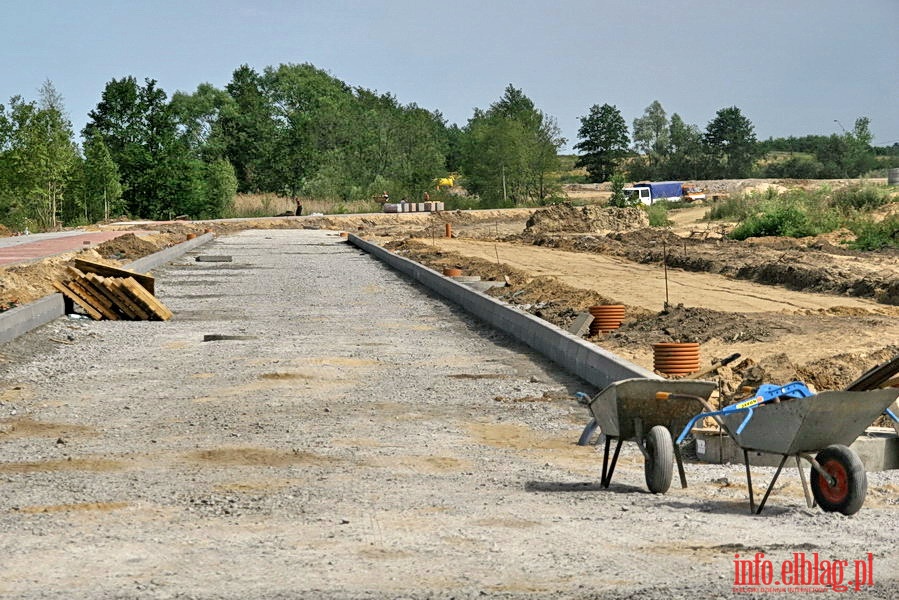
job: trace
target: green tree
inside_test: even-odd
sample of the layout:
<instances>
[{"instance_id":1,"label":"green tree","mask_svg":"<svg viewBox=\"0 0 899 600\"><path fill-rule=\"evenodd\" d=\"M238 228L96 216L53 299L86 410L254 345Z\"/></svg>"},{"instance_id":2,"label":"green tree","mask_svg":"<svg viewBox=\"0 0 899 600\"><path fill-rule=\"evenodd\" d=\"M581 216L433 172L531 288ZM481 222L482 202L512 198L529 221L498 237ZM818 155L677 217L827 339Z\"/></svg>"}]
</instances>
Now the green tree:
<instances>
[{"instance_id":1,"label":"green tree","mask_svg":"<svg viewBox=\"0 0 899 600\"><path fill-rule=\"evenodd\" d=\"M623 192L627 182L624 174L615 171L610 178L612 195L609 201L609 206L617 207L621 208L625 207L638 205L640 201L638 196L631 199Z\"/></svg>"},{"instance_id":2,"label":"green tree","mask_svg":"<svg viewBox=\"0 0 899 600\"><path fill-rule=\"evenodd\" d=\"M150 218L170 218L177 215L196 213L204 204L204 167L200 160L192 156L190 147L186 139L179 135L175 113L168 102L166 93L156 85L156 80L146 79L144 86L139 86L133 76L107 82L97 107L89 113L90 120L84 130L84 138L96 136L103 140L118 168L123 186L123 198L128 211L135 216Z\"/></svg>"},{"instance_id":3,"label":"green tree","mask_svg":"<svg viewBox=\"0 0 899 600\"><path fill-rule=\"evenodd\" d=\"M90 136L84 142L84 152L83 175L81 208L86 222L94 222L109 219L110 215L121 215L125 208L122 198L122 190L118 168L102 138L98 136Z\"/></svg>"},{"instance_id":4,"label":"green tree","mask_svg":"<svg viewBox=\"0 0 899 600\"><path fill-rule=\"evenodd\" d=\"M714 161L715 176L729 178L744 178L750 176L754 162L758 155L757 141L751 121L742 114L739 108L735 106L721 109L716 113L716 117L708 124L704 139Z\"/></svg>"},{"instance_id":5,"label":"green tree","mask_svg":"<svg viewBox=\"0 0 899 600\"><path fill-rule=\"evenodd\" d=\"M238 190L242 192L274 191L279 185L272 173L271 165L275 158L277 128L274 106L264 87L262 77L247 65L242 65L232 74L232 79L225 87L233 102L224 106L219 119L225 156L233 166L238 180Z\"/></svg>"},{"instance_id":6,"label":"green tree","mask_svg":"<svg viewBox=\"0 0 899 600\"><path fill-rule=\"evenodd\" d=\"M664 171L664 179L701 179L706 175L705 162L705 153L702 134L697 126L685 123L678 113L674 113L671 117L669 127L669 152Z\"/></svg>"},{"instance_id":7,"label":"green tree","mask_svg":"<svg viewBox=\"0 0 899 600\"><path fill-rule=\"evenodd\" d=\"M69 188L79 159L70 122L65 114L62 99L50 81L46 81L40 91L39 102L26 102L19 96L10 99L9 110L0 105L0 198L1 218L16 228L31 227L41 229L53 228L59 225L61 216L69 210L66 204L71 201Z\"/></svg>"},{"instance_id":8,"label":"green tree","mask_svg":"<svg viewBox=\"0 0 899 600\"><path fill-rule=\"evenodd\" d=\"M557 192L558 186L548 176L558 169L557 151L564 143L555 120L536 108L532 101L520 90L509 84L501 98L486 110L477 109L466 126L461 165L468 189L479 196L486 206L496 206L535 201L542 203Z\"/></svg>"},{"instance_id":9,"label":"green tree","mask_svg":"<svg viewBox=\"0 0 899 600\"><path fill-rule=\"evenodd\" d=\"M272 179L267 182L268 188L295 196L302 188L305 180L315 175L328 153L340 147L347 137L347 131L353 124L344 121L353 99L351 88L343 82L311 64L281 64L277 68L269 67L265 69L262 78L263 87L267 91L276 125L273 137L273 149L275 154L268 163Z\"/></svg>"},{"instance_id":10,"label":"green tree","mask_svg":"<svg viewBox=\"0 0 899 600\"><path fill-rule=\"evenodd\" d=\"M660 177L669 151L669 143L670 137L669 124L665 110L656 99L646 108L642 117L633 120L633 138L635 149L646 162L647 178L656 179Z\"/></svg>"},{"instance_id":11,"label":"green tree","mask_svg":"<svg viewBox=\"0 0 899 600\"><path fill-rule=\"evenodd\" d=\"M847 134L847 152L844 160L847 176L854 177L862 175L876 166L876 158L872 147L873 135L870 130L870 120L866 117L859 117L854 124L853 130Z\"/></svg>"},{"instance_id":12,"label":"green tree","mask_svg":"<svg viewBox=\"0 0 899 600\"><path fill-rule=\"evenodd\" d=\"M580 152L575 167L585 167L588 173L588 179L592 182L602 182L607 180L617 168L627 151L629 142L627 125L618 109L614 105L605 104L601 106L593 105L587 115L580 118L581 124L578 133L579 143L573 147Z\"/></svg>"},{"instance_id":13,"label":"green tree","mask_svg":"<svg viewBox=\"0 0 899 600\"><path fill-rule=\"evenodd\" d=\"M218 218L229 208L237 191L237 178L233 167L226 159L219 159L206 164L205 189L205 203L196 213L198 218Z\"/></svg>"},{"instance_id":14,"label":"green tree","mask_svg":"<svg viewBox=\"0 0 899 600\"><path fill-rule=\"evenodd\" d=\"M235 114L235 100L225 91L219 89L208 83L204 83L199 85L194 93L175 92L172 96L170 105L181 136L195 156L207 162L211 162L226 156L225 140L221 128L221 118L223 114Z\"/></svg>"}]
</instances>

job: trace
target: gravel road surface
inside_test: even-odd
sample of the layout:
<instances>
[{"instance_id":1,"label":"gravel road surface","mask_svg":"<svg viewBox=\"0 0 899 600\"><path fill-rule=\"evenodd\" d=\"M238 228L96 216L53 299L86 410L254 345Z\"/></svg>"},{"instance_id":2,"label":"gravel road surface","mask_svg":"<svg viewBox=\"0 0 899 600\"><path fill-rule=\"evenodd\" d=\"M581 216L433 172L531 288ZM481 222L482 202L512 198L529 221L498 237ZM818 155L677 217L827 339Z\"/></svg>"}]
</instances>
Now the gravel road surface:
<instances>
[{"instance_id":1,"label":"gravel road surface","mask_svg":"<svg viewBox=\"0 0 899 600\"><path fill-rule=\"evenodd\" d=\"M866 505L854 518L806 508L795 469L783 474L762 516L749 516L742 467L687 464L690 487L655 496L645 491L642 458L633 444L626 444L610 490L598 486L601 452L575 444L588 415L570 396L589 387L346 244L333 231L267 230L222 237L156 272L158 297L177 315L169 323L58 320L0 347L0 598L174 598L681 598L729 597L734 594L734 559L764 552L776 572L797 553L823 560L848 560L844 582L854 579L856 562L871 559L874 585L861 586L864 597L899 597L899 563L895 555L898 473L872 473ZM232 255L233 262L195 262L195 254ZM763 487L774 470L757 467L753 483ZM234 338L203 341L208 334Z\"/></svg>"}]
</instances>

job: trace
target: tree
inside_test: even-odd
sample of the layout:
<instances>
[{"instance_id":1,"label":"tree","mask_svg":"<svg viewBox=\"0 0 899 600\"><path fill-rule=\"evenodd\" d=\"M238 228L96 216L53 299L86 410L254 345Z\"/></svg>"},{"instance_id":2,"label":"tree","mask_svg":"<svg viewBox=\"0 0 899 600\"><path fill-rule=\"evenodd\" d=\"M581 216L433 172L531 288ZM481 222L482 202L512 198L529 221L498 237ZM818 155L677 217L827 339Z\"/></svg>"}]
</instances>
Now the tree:
<instances>
[{"instance_id":1,"label":"tree","mask_svg":"<svg viewBox=\"0 0 899 600\"><path fill-rule=\"evenodd\" d=\"M118 168L102 138L98 136L90 136L85 140L84 147L83 180L81 205L85 219L88 223L107 219L112 215L120 215L126 206L121 202L122 192Z\"/></svg>"},{"instance_id":2,"label":"tree","mask_svg":"<svg viewBox=\"0 0 899 600\"><path fill-rule=\"evenodd\" d=\"M664 171L664 179L701 179L705 174L704 164L705 156L702 134L697 126L685 123L678 113L674 113L671 117L668 136L669 144L669 152Z\"/></svg>"},{"instance_id":3,"label":"tree","mask_svg":"<svg viewBox=\"0 0 899 600\"><path fill-rule=\"evenodd\" d=\"M0 145L1 195L6 214L4 219L23 229L26 225L43 229L56 227L69 199L68 190L78 159L70 122L65 114L62 99L49 79L42 86L38 103L25 101L18 96L11 99L8 111L0 106Z\"/></svg>"},{"instance_id":4,"label":"tree","mask_svg":"<svg viewBox=\"0 0 899 600\"><path fill-rule=\"evenodd\" d=\"M237 191L237 180L233 166L226 159L218 159L206 165L205 190L205 203L196 213L198 218L219 218L231 204Z\"/></svg>"},{"instance_id":5,"label":"tree","mask_svg":"<svg viewBox=\"0 0 899 600\"><path fill-rule=\"evenodd\" d=\"M669 152L669 125L666 113L661 104L656 99L646 108L642 117L633 120L633 137L635 149L645 157L649 178L655 179L659 177L663 167L663 163Z\"/></svg>"},{"instance_id":6,"label":"tree","mask_svg":"<svg viewBox=\"0 0 899 600\"><path fill-rule=\"evenodd\" d=\"M175 91L171 99L170 105L181 136L188 145L195 156L209 162L224 158L226 153L225 140L221 130L221 118L223 114L231 114L235 112L234 99L225 91L217 88L208 83L199 84L193 95Z\"/></svg>"},{"instance_id":7,"label":"tree","mask_svg":"<svg viewBox=\"0 0 899 600\"><path fill-rule=\"evenodd\" d=\"M604 104L602 106L593 105L587 115L580 118L581 124L578 133L579 143L573 147L581 152L574 166L587 168L589 182L602 182L607 180L617 168L622 159L626 155L629 142L627 125L618 109L614 105Z\"/></svg>"},{"instance_id":8,"label":"tree","mask_svg":"<svg viewBox=\"0 0 899 600\"><path fill-rule=\"evenodd\" d=\"M85 138L96 136L102 139L118 168L123 185L123 198L127 209L132 215L147 218L170 218L176 215L193 214L203 205L204 168L200 160L192 156L188 141L179 134L175 114L167 100L167 94L151 79L146 79L144 86L139 86L133 76L107 82L97 107L89 113L90 120L84 130Z\"/></svg>"},{"instance_id":9,"label":"tree","mask_svg":"<svg viewBox=\"0 0 899 600\"><path fill-rule=\"evenodd\" d=\"M225 156L234 167L238 182L238 190L242 192L271 191L277 186L276 178L271 175L271 164L274 160L277 129L274 113L274 107L263 86L262 77L247 65L241 65L233 74L225 89L234 102L224 106L219 121L221 129Z\"/></svg>"},{"instance_id":10,"label":"tree","mask_svg":"<svg viewBox=\"0 0 899 600\"><path fill-rule=\"evenodd\" d=\"M751 173L754 161L758 154L757 141L751 121L742 114L739 108L734 106L721 109L716 113L716 117L708 124L704 139L716 164L715 173L717 177L734 178L747 178Z\"/></svg>"},{"instance_id":11,"label":"tree","mask_svg":"<svg viewBox=\"0 0 899 600\"><path fill-rule=\"evenodd\" d=\"M862 175L876 166L875 154L871 145L874 136L870 131L870 120L866 117L859 117L854 124L853 130L847 134L847 151L844 162L847 176L854 177Z\"/></svg>"},{"instance_id":12,"label":"tree","mask_svg":"<svg viewBox=\"0 0 899 600\"><path fill-rule=\"evenodd\" d=\"M461 164L467 188L480 197L487 207L534 201L543 203L556 192L558 186L549 179L548 174L558 169L557 151L565 142L554 119L536 108L532 101L520 90L509 84L501 98L486 110L476 109L465 130Z\"/></svg>"}]
</instances>

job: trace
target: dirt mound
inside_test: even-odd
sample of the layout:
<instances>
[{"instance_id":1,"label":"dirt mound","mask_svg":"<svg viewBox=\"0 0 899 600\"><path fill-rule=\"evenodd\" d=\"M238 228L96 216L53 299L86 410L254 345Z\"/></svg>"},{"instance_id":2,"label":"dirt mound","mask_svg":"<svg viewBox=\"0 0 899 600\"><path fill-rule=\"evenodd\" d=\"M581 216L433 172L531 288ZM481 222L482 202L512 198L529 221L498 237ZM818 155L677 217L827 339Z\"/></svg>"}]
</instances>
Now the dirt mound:
<instances>
[{"instance_id":1,"label":"dirt mound","mask_svg":"<svg viewBox=\"0 0 899 600\"><path fill-rule=\"evenodd\" d=\"M594 206L575 207L567 202L536 211L527 221L525 229L525 235L538 235L550 233L600 233L622 231L648 227L648 215L643 211L636 208L602 208Z\"/></svg>"},{"instance_id":2,"label":"dirt mound","mask_svg":"<svg viewBox=\"0 0 899 600\"><path fill-rule=\"evenodd\" d=\"M727 342L750 341L770 342L777 334L767 321L753 318L737 313L729 313L701 308L677 305L650 317L626 322L610 338L620 344L638 344L646 346L662 342L706 342L716 338Z\"/></svg>"},{"instance_id":3,"label":"dirt mound","mask_svg":"<svg viewBox=\"0 0 899 600\"><path fill-rule=\"evenodd\" d=\"M52 284L55 280L68 278L66 268L74 257L107 264L116 264L115 262L106 260L94 250L90 249L58 255L39 262L13 266L0 269L0 302L7 303L12 302L23 304L36 300L56 291Z\"/></svg>"},{"instance_id":4,"label":"dirt mound","mask_svg":"<svg viewBox=\"0 0 899 600\"><path fill-rule=\"evenodd\" d=\"M98 254L103 257L109 259L120 259L127 258L132 260L155 253L165 247L165 244L158 241L150 241L129 233L99 244L95 249Z\"/></svg>"},{"instance_id":5,"label":"dirt mound","mask_svg":"<svg viewBox=\"0 0 899 600\"><path fill-rule=\"evenodd\" d=\"M13 231L9 229L9 228L2 224L0 224L0 237L9 237L13 235Z\"/></svg>"}]
</instances>

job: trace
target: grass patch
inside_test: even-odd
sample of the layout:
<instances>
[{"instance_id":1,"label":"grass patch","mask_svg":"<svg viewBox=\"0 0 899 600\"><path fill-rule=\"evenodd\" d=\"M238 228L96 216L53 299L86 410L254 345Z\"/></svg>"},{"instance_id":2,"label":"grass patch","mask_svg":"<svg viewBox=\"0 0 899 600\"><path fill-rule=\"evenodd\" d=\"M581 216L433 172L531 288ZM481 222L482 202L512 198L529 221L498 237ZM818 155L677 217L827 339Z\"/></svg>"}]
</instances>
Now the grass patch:
<instances>
[{"instance_id":1,"label":"grass patch","mask_svg":"<svg viewBox=\"0 0 899 600\"><path fill-rule=\"evenodd\" d=\"M253 218L279 216L289 213L293 214L296 208L294 202L291 198L270 194L238 194L225 212L224 218ZM346 202L308 198L302 198L303 215L308 215L316 213L327 214L346 214L382 212L382 205L374 200Z\"/></svg>"}]
</instances>

